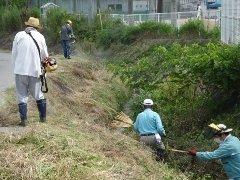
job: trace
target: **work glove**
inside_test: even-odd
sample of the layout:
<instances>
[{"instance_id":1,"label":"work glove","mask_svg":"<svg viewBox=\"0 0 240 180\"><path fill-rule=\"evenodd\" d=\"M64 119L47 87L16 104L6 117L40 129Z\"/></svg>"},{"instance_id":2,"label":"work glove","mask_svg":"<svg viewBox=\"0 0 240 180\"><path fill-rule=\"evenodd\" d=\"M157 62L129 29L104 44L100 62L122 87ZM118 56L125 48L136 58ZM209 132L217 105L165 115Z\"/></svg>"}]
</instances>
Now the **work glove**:
<instances>
[{"instance_id":1,"label":"work glove","mask_svg":"<svg viewBox=\"0 0 240 180\"><path fill-rule=\"evenodd\" d=\"M195 148L191 148L188 152L188 155L195 156L196 156L197 151L196 150Z\"/></svg>"}]
</instances>

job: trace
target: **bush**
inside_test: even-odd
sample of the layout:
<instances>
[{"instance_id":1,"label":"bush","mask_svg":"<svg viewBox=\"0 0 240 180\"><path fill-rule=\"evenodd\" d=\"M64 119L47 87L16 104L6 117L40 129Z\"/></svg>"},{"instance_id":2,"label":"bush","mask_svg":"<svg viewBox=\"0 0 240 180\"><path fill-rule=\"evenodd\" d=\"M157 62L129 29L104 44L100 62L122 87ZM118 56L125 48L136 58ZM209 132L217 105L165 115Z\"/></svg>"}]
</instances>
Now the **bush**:
<instances>
[{"instance_id":1,"label":"bush","mask_svg":"<svg viewBox=\"0 0 240 180\"><path fill-rule=\"evenodd\" d=\"M39 8L38 7L34 7L30 9L28 9L28 16L31 17L40 18L40 13L41 13Z\"/></svg>"},{"instance_id":2,"label":"bush","mask_svg":"<svg viewBox=\"0 0 240 180\"><path fill-rule=\"evenodd\" d=\"M82 15L78 16L72 16L71 19L73 23L73 30L75 35L78 40L88 39L88 40L92 38L95 39L95 35L96 36L94 31L95 31L91 24L88 23L88 19Z\"/></svg>"},{"instance_id":3,"label":"bush","mask_svg":"<svg viewBox=\"0 0 240 180\"><path fill-rule=\"evenodd\" d=\"M47 13L47 18L44 20L46 20L44 23L45 28L45 32L47 39L47 41L51 44L55 44L59 42L60 40L60 35L61 27L66 21L70 17L67 13L67 12L58 8L53 8L55 9L50 9Z\"/></svg>"},{"instance_id":4,"label":"bush","mask_svg":"<svg viewBox=\"0 0 240 180\"><path fill-rule=\"evenodd\" d=\"M9 8L1 10L3 11L1 19L2 29L6 32L10 33L14 32L18 30L22 27L21 14L21 13L17 7L15 6L10 6Z\"/></svg>"},{"instance_id":5,"label":"bush","mask_svg":"<svg viewBox=\"0 0 240 180\"><path fill-rule=\"evenodd\" d=\"M153 35L162 36L168 36L172 35L175 31L175 29L172 25L164 23L160 23L151 21L147 21L145 22L141 24L140 23L140 28L142 32L149 33Z\"/></svg>"},{"instance_id":6,"label":"bush","mask_svg":"<svg viewBox=\"0 0 240 180\"><path fill-rule=\"evenodd\" d=\"M214 27L213 29L208 32L208 37L214 41L219 41L221 38L221 31L219 27Z\"/></svg>"},{"instance_id":7,"label":"bush","mask_svg":"<svg viewBox=\"0 0 240 180\"><path fill-rule=\"evenodd\" d=\"M204 27L204 25L202 21L200 20L189 20L189 21L180 27L179 32L179 33L181 36L193 38L194 37L204 37L207 33Z\"/></svg>"},{"instance_id":8,"label":"bush","mask_svg":"<svg viewBox=\"0 0 240 180\"><path fill-rule=\"evenodd\" d=\"M8 6L15 6L19 8L22 8L27 7L28 1L29 0L9 0L11 1L7 0L9 1L4 0L0 0L0 5L1 7Z\"/></svg>"}]
</instances>

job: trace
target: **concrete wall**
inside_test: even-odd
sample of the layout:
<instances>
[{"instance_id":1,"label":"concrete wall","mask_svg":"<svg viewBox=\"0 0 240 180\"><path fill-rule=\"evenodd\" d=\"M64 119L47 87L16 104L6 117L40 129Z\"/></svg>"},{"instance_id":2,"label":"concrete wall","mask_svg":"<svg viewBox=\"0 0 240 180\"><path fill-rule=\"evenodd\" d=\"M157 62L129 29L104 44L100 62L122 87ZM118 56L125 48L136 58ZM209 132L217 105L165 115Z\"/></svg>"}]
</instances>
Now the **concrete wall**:
<instances>
[{"instance_id":1,"label":"concrete wall","mask_svg":"<svg viewBox=\"0 0 240 180\"><path fill-rule=\"evenodd\" d=\"M178 2L177 0L163 0L163 10L162 8L163 12L177 12L177 8Z\"/></svg>"},{"instance_id":2,"label":"concrete wall","mask_svg":"<svg viewBox=\"0 0 240 180\"><path fill-rule=\"evenodd\" d=\"M162 12L176 12L177 10L177 5L176 0L125 0L99 0L99 5L102 11L103 10L109 10L109 7L122 7L121 9L123 10L116 12L115 9L112 9L112 13L122 13L127 14L136 13L138 12L133 12L133 1L137 2L138 1L147 2L148 6L148 11L145 13L154 13L159 12L158 7L159 9L159 4L157 3L161 2L162 3L161 8ZM79 13L90 14L88 13L96 14L97 12L97 0L32 0L29 4L34 5L44 4L48 2L52 2L56 4L70 13Z\"/></svg>"}]
</instances>

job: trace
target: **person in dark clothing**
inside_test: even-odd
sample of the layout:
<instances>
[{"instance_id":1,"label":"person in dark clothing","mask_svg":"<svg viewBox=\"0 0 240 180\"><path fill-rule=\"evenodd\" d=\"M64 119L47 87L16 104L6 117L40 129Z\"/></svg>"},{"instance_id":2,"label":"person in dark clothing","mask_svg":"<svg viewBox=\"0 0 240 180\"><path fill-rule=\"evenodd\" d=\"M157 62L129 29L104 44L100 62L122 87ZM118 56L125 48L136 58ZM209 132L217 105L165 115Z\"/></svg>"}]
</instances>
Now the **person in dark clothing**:
<instances>
[{"instance_id":1,"label":"person in dark clothing","mask_svg":"<svg viewBox=\"0 0 240 180\"><path fill-rule=\"evenodd\" d=\"M70 59L71 59L70 54L71 54L70 49L70 44L71 40L75 38L73 33L72 24L72 23L69 19L66 23L66 24L63 25L61 29L61 42L63 50L64 56L65 58Z\"/></svg>"}]
</instances>

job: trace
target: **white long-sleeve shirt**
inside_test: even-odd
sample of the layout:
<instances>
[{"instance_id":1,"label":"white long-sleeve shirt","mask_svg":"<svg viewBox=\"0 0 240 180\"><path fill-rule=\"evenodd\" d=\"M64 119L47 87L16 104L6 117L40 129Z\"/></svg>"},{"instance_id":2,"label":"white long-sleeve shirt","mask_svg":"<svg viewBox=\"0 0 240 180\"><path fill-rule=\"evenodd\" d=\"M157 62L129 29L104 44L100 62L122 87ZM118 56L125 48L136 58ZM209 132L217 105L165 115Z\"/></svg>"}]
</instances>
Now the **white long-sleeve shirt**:
<instances>
[{"instance_id":1,"label":"white long-sleeve shirt","mask_svg":"<svg viewBox=\"0 0 240 180\"><path fill-rule=\"evenodd\" d=\"M12 56L14 63L14 74L25 75L36 77L39 77L41 74L41 67L39 53L37 47L34 42L30 35L25 32L26 31L22 31L17 33L14 39L13 43L12 52ZM33 37L37 42L40 49L41 59L42 60L46 57L48 57L48 53L46 43L44 36L35 29L30 27L29 26L26 30L30 31Z\"/></svg>"}]
</instances>

